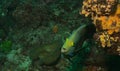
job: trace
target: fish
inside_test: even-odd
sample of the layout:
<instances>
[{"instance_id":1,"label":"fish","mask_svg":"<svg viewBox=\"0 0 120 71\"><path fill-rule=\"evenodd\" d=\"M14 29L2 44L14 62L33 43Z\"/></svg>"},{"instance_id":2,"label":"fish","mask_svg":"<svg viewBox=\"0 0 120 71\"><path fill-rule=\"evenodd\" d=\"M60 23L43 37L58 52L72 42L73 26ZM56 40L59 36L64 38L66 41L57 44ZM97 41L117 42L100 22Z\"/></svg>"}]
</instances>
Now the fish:
<instances>
[{"instance_id":1,"label":"fish","mask_svg":"<svg viewBox=\"0 0 120 71\"><path fill-rule=\"evenodd\" d=\"M66 37L66 40L61 49L61 53L65 55L72 55L72 52L73 54L76 48L78 44L80 48L81 47L82 47L83 42L88 38L90 38L90 35L92 37L96 29L95 28L94 24L85 24L83 25L82 25L75 30L73 32L67 39Z\"/></svg>"}]
</instances>

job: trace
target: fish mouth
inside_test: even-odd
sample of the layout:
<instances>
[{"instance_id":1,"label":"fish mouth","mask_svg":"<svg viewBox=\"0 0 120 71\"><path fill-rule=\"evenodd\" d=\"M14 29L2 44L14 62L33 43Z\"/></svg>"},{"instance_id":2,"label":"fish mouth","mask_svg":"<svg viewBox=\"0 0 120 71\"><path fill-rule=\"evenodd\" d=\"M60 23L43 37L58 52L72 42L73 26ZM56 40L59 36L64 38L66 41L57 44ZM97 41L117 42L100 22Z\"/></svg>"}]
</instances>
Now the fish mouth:
<instances>
[{"instance_id":1,"label":"fish mouth","mask_svg":"<svg viewBox=\"0 0 120 71\"><path fill-rule=\"evenodd\" d=\"M61 54L65 56L69 55L69 52L67 51L61 50Z\"/></svg>"},{"instance_id":2,"label":"fish mouth","mask_svg":"<svg viewBox=\"0 0 120 71\"><path fill-rule=\"evenodd\" d=\"M61 54L62 52L63 54L68 52L67 51L65 48L62 48L61 50Z\"/></svg>"}]
</instances>

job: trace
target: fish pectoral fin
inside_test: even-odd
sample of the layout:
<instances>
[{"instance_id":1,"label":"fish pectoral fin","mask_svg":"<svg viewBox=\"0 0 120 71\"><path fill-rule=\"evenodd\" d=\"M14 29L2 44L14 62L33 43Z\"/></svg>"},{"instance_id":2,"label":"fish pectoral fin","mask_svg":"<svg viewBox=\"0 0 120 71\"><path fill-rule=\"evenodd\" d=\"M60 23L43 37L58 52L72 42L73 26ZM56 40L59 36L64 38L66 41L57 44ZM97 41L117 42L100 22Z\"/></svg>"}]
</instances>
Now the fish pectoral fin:
<instances>
[{"instance_id":1,"label":"fish pectoral fin","mask_svg":"<svg viewBox=\"0 0 120 71\"><path fill-rule=\"evenodd\" d=\"M68 53L68 55L72 55L75 49L75 47L71 47L71 48Z\"/></svg>"}]
</instances>

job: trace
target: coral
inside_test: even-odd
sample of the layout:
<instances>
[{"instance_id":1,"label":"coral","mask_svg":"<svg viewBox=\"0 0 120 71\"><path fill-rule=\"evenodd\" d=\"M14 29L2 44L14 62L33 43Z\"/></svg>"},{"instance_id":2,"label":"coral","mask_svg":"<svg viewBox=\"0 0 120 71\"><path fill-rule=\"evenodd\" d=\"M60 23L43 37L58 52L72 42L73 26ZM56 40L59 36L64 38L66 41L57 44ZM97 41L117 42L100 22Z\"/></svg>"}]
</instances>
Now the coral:
<instances>
[{"instance_id":1,"label":"coral","mask_svg":"<svg viewBox=\"0 0 120 71\"><path fill-rule=\"evenodd\" d=\"M111 47L113 44L114 41L115 43L118 42L119 38L118 36L112 37L114 36L111 36L106 32L103 33L103 31L100 35L99 33L99 38L101 45L103 48L106 47Z\"/></svg>"},{"instance_id":2,"label":"coral","mask_svg":"<svg viewBox=\"0 0 120 71\"><path fill-rule=\"evenodd\" d=\"M110 15L114 10L112 9L116 7L116 3L119 1L115 0L84 0L83 2L82 11L80 13L85 15L87 17L88 16L92 16L93 17L97 15Z\"/></svg>"},{"instance_id":3,"label":"coral","mask_svg":"<svg viewBox=\"0 0 120 71\"><path fill-rule=\"evenodd\" d=\"M102 28L98 29L96 29L100 31L101 30L107 30L108 34L110 34L110 35L114 33L115 31L116 33L120 32L120 8L119 10L120 6L120 3L119 5L118 3L116 12L112 15L108 16L104 16L96 17L94 19L94 23L96 26L100 26ZM97 23L100 22L100 25Z\"/></svg>"},{"instance_id":4,"label":"coral","mask_svg":"<svg viewBox=\"0 0 120 71\"><path fill-rule=\"evenodd\" d=\"M106 47L104 46L110 47L111 46L109 38L109 36L104 34L103 32L101 36L100 34L100 39L102 47Z\"/></svg>"},{"instance_id":5,"label":"coral","mask_svg":"<svg viewBox=\"0 0 120 71\"><path fill-rule=\"evenodd\" d=\"M111 35L115 35L115 34L120 32L120 11L119 7L120 9L120 4L118 4L117 7L116 12L112 15L108 16L104 16L96 17L95 16L94 23L96 26L97 28L99 25L99 29L98 27L97 30L98 32L105 31L103 33L99 35L100 40L102 47L106 47L104 46L111 47L113 43L114 42L118 42L119 39L120 41L120 37L118 36L113 36Z\"/></svg>"},{"instance_id":6,"label":"coral","mask_svg":"<svg viewBox=\"0 0 120 71\"><path fill-rule=\"evenodd\" d=\"M30 60L29 56L22 55L21 53L21 49L17 49L19 50L13 50L8 54L7 54L6 58L7 60L4 65L5 65L2 70L5 71L9 71L7 70L11 71L15 70L16 71L28 71L31 64L31 58Z\"/></svg>"},{"instance_id":7,"label":"coral","mask_svg":"<svg viewBox=\"0 0 120 71\"><path fill-rule=\"evenodd\" d=\"M111 50L107 50L111 52L112 51L112 53L117 53L113 51L114 49L116 52L119 45L118 42L119 44L120 36L119 38L120 32L120 4L118 4L118 0L84 0L83 2L82 11L79 13L85 15L86 17L90 17L93 21L94 25L95 24L97 32L95 36L96 43L97 41L99 45L100 43L100 46L104 48L106 47L110 47L112 48L108 48Z\"/></svg>"},{"instance_id":8,"label":"coral","mask_svg":"<svg viewBox=\"0 0 120 71\"><path fill-rule=\"evenodd\" d=\"M120 56L120 46L118 46L117 50Z\"/></svg>"}]
</instances>

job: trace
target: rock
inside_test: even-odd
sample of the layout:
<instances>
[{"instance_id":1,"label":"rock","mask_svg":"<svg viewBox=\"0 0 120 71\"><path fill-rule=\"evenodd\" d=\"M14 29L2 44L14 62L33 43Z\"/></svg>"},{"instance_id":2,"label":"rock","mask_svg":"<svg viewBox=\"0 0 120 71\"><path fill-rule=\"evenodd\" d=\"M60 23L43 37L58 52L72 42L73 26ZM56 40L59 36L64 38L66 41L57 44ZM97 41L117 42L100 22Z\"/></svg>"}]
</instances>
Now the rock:
<instances>
[{"instance_id":1,"label":"rock","mask_svg":"<svg viewBox=\"0 0 120 71\"><path fill-rule=\"evenodd\" d=\"M31 59L35 60L38 59L39 61L37 62L41 62L38 64L43 64L48 65L53 64L59 59L60 55L60 49L61 45L59 41L55 42L53 42L39 47L33 48L31 50L29 54L30 54Z\"/></svg>"}]
</instances>

